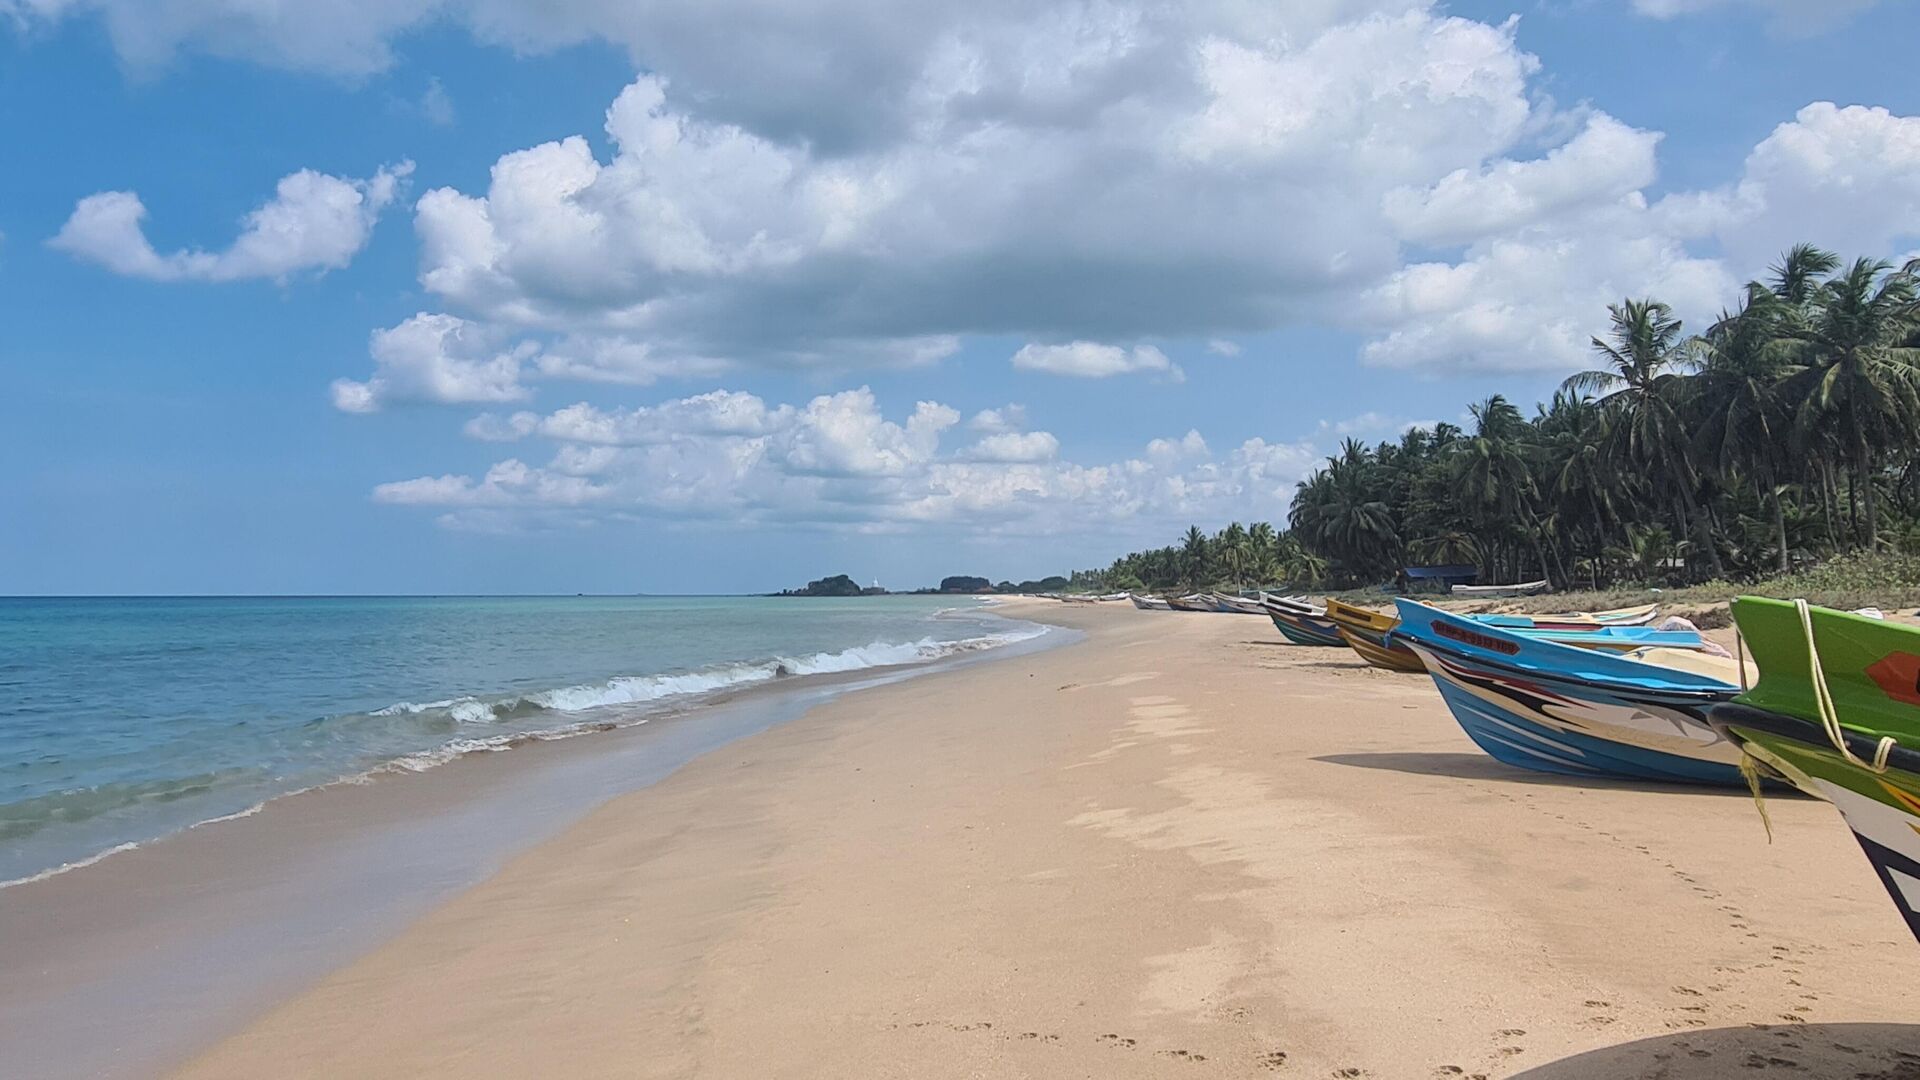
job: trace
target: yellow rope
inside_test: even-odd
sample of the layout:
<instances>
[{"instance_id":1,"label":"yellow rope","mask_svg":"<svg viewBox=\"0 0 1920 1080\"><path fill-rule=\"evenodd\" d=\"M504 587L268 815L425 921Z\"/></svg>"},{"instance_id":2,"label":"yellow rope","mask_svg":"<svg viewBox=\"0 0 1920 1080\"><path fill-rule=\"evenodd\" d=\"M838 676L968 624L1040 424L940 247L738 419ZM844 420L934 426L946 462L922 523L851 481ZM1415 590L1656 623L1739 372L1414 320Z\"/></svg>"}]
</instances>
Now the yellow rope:
<instances>
[{"instance_id":1,"label":"yellow rope","mask_svg":"<svg viewBox=\"0 0 1920 1080\"><path fill-rule=\"evenodd\" d=\"M1877 774L1887 772L1890 753L1898 744L1892 736L1882 736L1871 763L1859 759L1848 747L1826 679L1815 640L1810 605L1803 599L1795 599L1795 605L1803 631L1808 653L1809 671L1817 710L1823 727L1830 741L1847 761L1858 767L1868 769Z\"/></svg>"},{"instance_id":2,"label":"yellow rope","mask_svg":"<svg viewBox=\"0 0 1920 1080\"><path fill-rule=\"evenodd\" d=\"M1761 817L1770 844L1773 838L1770 819L1763 795L1758 761L1749 753L1743 745L1738 770L1747 783L1752 797Z\"/></svg>"}]
</instances>

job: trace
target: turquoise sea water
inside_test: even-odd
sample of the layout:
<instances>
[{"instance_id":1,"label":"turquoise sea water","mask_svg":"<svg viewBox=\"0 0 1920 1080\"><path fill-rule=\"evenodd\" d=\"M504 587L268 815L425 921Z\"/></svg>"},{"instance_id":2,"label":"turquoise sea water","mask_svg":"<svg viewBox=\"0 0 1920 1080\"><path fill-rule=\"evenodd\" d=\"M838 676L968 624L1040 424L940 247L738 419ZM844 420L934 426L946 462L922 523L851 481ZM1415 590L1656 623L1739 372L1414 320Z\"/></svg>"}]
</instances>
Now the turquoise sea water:
<instances>
[{"instance_id":1,"label":"turquoise sea water","mask_svg":"<svg viewBox=\"0 0 1920 1080\"><path fill-rule=\"evenodd\" d=\"M1044 628L994 617L967 599L920 597L838 599L583 597L575 598L0 598L0 882L18 881L214 818L246 812L279 794L380 772L427 769L466 753L500 751L529 738L556 738L637 723L725 690L787 678L924 662L1039 635Z\"/></svg>"}]
</instances>

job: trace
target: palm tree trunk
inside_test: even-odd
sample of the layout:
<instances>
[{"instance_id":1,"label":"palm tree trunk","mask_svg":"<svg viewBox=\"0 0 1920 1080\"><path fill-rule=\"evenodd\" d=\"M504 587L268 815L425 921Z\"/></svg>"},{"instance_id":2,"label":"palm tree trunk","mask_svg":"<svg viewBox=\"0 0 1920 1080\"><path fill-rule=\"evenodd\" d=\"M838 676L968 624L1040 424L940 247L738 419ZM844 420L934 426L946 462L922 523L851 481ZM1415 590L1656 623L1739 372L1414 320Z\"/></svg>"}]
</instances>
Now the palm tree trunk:
<instances>
[{"instance_id":1,"label":"palm tree trunk","mask_svg":"<svg viewBox=\"0 0 1920 1080\"><path fill-rule=\"evenodd\" d=\"M1772 498L1776 539L1778 547L1778 570L1783 574L1789 571L1789 554L1782 494L1778 487L1772 487Z\"/></svg>"},{"instance_id":2,"label":"palm tree trunk","mask_svg":"<svg viewBox=\"0 0 1920 1080\"><path fill-rule=\"evenodd\" d=\"M1872 457L1856 427L1857 476L1864 508L1867 548L1870 552L1877 550L1878 532L1877 504L1873 478Z\"/></svg>"},{"instance_id":3,"label":"palm tree trunk","mask_svg":"<svg viewBox=\"0 0 1920 1080\"><path fill-rule=\"evenodd\" d=\"M1704 551L1711 576L1717 580L1726 576L1705 517L1701 512L1688 485L1682 480L1677 486L1684 510L1683 520L1696 530L1696 541L1704 545Z\"/></svg>"},{"instance_id":4,"label":"palm tree trunk","mask_svg":"<svg viewBox=\"0 0 1920 1080\"><path fill-rule=\"evenodd\" d=\"M1860 529L1857 476L1854 469L1849 467L1846 493L1847 513L1847 533L1849 540L1849 547L1857 547L1860 539Z\"/></svg>"},{"instance_id":5,"label":"palm tree trunk","mask_svg":"<svg viewBox=\"0 0 1920 1080\"><path fill-rule=\"evenodd\" d=\"M1823 509L1829 546L1830 550L1837 551L1841 549L1838 519L1839 517L1837 484L1830 461L1823 460L1820 467Z\"/></svg>"}]
</instances>

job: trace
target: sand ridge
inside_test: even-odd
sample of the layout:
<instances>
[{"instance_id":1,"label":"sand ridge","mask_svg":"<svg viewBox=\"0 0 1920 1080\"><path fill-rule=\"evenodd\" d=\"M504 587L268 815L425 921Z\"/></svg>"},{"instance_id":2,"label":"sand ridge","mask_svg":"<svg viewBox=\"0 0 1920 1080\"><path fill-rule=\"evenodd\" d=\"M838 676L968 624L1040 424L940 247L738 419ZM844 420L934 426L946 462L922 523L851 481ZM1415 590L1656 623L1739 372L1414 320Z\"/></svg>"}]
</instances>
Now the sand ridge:
<instances>
[{"instance_id":1,"label":"sand ridge","mask_svg":"<svg viewBox=\"0 0 1920 1080\"><path fill-rule=\"evenodd\" d=\"M1920 1077L1920 1029L1900 987L1917 947L1829 806L1775 797L1771 846L1745 793L1566 781L1518 772L1485 758L1459 731L1425 677L1376 671L1345 651L1287 646L1262 619L1031 602L1016 612L1085 628L1081 644L853 694L789 724L709 754L658 785L620 798L181 1069L181 1076L1065 1077L1691 1077L1755 1068L1809 1076Z\"/></svg>"}]
</instances>

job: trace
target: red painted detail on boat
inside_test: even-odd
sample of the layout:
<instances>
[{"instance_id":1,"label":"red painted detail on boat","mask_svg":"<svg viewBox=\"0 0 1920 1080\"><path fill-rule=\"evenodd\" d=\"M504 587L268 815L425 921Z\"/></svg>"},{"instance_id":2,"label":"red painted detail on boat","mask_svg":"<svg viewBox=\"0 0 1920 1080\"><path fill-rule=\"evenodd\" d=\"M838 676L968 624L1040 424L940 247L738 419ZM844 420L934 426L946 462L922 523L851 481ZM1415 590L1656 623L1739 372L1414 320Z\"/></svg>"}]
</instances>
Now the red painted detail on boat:
<instances>
[{"instance_id":1,"label":"red painted detail on boat","mask_svg":"<svg viewBox=\"0 0 1920 1080\"><path fill-rule=\"evenodd\" d=\"M1519 653L1519 645L1513 642L1443 622L1436 622L1431 625L1435 632L1441 636L1505 655L1513 655Z\"/></svg>"},{"instance_id":2,"label":"red painted detail on boat","mask_svg":"<svg viewBox=\"0 0 1920 1080\"><path fill-rule=\"evenodd\" d=\"M1920 707L1920 656L1904 652L1893 652L1866 668L1866 673L1882 690L1891 699Z\"/></svg>"}]
</instances>

